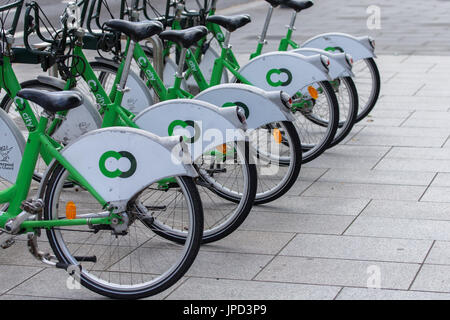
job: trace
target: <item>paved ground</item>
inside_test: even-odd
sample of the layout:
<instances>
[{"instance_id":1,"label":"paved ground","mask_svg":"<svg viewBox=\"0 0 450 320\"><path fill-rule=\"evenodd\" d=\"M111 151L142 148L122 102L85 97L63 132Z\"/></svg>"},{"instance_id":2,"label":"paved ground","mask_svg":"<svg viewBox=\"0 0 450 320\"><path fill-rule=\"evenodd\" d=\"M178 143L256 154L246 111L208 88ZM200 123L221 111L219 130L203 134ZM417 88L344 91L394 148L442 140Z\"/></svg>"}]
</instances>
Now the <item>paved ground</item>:
<instances>
[{"instance_id":1,"label":"paved ground","mask_svg":"<svg viewBox=\"0 0 450 320\"><path fill-rule=\"evenodd\" d=\"M194 265L183 280L169 290L154 298L165 299L450 299L450 126L450 93L446 87L450 70L450 58L447 54L449 24L444 18L450 7L450 1L409 1L405 4L377 0L386 16L377 37L382 86L381 98L374 112L356 128L349 139L303 168L300 179L285 198L254 210L241 228L225 240L203 247ZM0 299L100 298L87 290L67 290L65 272L46 268L31 258L22 242L0 254ZM361 34L366 33L364 15L369 2L345 1L345 8L337 8L336 1L316 1L317 5L338 16L338 21L324 21L318 10L311 12L311 25L297 24L309 35L318 29L352 31L359 26ZM251 35L257 33L241 32L234 41L242 53L248 53L251 47L245 48ZM260 3L255 7L249 7L261 25ZM272 34L282 34L279 19ZM404 23L413 17L421 21L415 24ZM22 66L20 76L28 78ZM367 289L379 285L382 289Z\"/></svg>"}]
</instances>

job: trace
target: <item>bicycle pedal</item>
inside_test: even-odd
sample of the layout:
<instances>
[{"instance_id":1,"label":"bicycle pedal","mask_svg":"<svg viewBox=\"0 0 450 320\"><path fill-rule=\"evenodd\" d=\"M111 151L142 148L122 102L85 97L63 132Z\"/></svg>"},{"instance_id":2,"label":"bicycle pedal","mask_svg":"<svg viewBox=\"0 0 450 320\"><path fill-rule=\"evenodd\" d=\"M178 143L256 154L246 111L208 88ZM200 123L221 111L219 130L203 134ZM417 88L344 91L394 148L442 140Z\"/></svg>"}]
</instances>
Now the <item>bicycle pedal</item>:
<instances>
[{"instance_id":1,"label":"bicycle pedal","mask_svg":"<svg viewBox=\"0 0 450 320\"><path fill-rule=\"evenodd\" d=\"M14 244L15 244L15 239L11 237L6 239L5 239L2 241L0 241L0 246L2 249L6 249L10 247Z\"/></svg>"},{"instance_id":2,"label":"bicycle pedal","mask_svg":"<svg viewBox=\"0 0 450 320\"><path fill-rule=\"evenodd\" d=\"M44 203L42 199L30 199L22 202L21 209L26 212L30 214L35 215L41 214L44 206Z\"/></svg>"}]
</instances>

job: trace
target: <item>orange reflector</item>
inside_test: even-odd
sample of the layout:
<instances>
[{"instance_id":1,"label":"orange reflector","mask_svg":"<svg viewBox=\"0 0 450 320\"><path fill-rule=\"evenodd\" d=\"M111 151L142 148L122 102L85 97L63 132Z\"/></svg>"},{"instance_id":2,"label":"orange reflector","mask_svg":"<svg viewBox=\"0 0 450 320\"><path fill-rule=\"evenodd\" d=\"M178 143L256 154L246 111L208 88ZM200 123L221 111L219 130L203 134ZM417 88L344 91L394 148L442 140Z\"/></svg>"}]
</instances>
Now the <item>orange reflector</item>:
<instances>
[{"instance_id":1,"label":"orange reflector","mask_svg":"<svg viewBox=\"0 0 450 320\"><path fill-rule=\"evenodd\" d=\"M76 217L76 206L74 202L70 201L66 204L66 218L70 220L75 219Z\"/></svg>"},{"instance_id":2,"label":"orange reflector","mask_svg":"<svg viewBox=\"0 0 450 320\"><path fill-rule=\"evenodd\" d=\"M308 91L312 98L316 100L318 99L319 95L318 91L314 88L315 87L310 86L308 87Z\"/></svg>"},{"instance_id":3,"label":"orange reflector","mask_svg":"<svg viewBox=\"0 0 450 320\"><path fill-rule=\"evenodd\" d=\"M222 144L221 146L216 147L217 150L223 154L226 154L227 152L227 146L226 144Z\"/></svg>"},{"instance_id":4,"label":"orange reflector","mask_svg":"<svg viewBox=\"0 0 450 320\"><path fill-rule=\"evenodd\" d=\"M282 135L281 131L277 128L275 128L273 132L273 134L275 141L279 144L283 143L282 142Z\"/></svg>"}]
</instances>

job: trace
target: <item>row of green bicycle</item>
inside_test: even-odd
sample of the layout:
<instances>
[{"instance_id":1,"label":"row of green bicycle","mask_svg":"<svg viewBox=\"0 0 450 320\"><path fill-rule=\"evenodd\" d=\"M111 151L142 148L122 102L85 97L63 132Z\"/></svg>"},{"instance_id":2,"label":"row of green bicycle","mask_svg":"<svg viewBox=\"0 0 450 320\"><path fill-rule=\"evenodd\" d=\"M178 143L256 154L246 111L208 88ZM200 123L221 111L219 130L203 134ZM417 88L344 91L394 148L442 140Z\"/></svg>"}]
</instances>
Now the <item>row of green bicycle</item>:
<instances>
[{"instance_id":1,"label":"row of green bicycle","mask_svg":"<svg viewBox=\"0 0 450 320\"><path fill-rule=\"evenodd\" d=\"M156 294L172 286L184 275L195 260L201 244L214 242L228 236L244 222L254 205L261 205L278 199L287 193L297 180L302 163L311 161L346 138L356 121L363 119L374 107L379 93L380 81L374 58L374 41L368 37L357 38L342 34L327 34L311 39L301 48L291 39L297 14L313 5L311 1L285 0L267 0L269 11L257 49L247 64L241 67L230 45L231 33L251 22L249 15L225 16L215 15L217 1L195 1L198 10L187 10L185 1L167 1L165 15L160 15L149 0L122 0L116 18L107 0L84 0L68 3L58 28L53 25L37 2L26 3L22 0L8 0L0 9L1 36L0 69L0 86L5 93L0 105L0 204L0 244L4 249L12 247L15 241L26 241L30 251L39 261L66 270L84 286L100 294L114 298L141 298ZM261 54L272 14L280 4L292 9L292 19L278 52ZM52 75L20 83L14 72L14 63L39 64ZM15 34L20 18L23 22L23 46L15 45ZM97 50L98 56L92 62L85 56Z\"/></svg>"}]
</instances>

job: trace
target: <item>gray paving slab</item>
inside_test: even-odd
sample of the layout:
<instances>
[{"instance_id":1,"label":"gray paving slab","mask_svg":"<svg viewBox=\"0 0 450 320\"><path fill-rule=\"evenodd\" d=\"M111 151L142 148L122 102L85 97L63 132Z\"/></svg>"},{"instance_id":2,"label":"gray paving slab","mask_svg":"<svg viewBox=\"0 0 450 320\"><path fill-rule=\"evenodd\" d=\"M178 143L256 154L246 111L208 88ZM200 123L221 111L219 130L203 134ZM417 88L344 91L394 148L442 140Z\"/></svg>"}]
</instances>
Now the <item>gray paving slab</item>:
<instances>
[{"instance_id":1,"label":"gray paving slab","mask_svg":"<svg viewBox=\"0 0 450 320\"><path fill-rule=\"evenodd\" d=\"M381 109L381 110L378 108L376 108L369 114L368 118L376 118L380 119L384 118L393 119L400 119L404 120L408 117L410 117L413 112L409 111L385 111Z\"/></svg>"},{"instance_id":2,"label":"gray paving slab","mask_svg":"<svg viewBox=\"0 0 450 320\"><path fill-rule=\"evenodd\" d=\"M13 247L10 248L10 250L0 250L0 265L11 265L26 266L43 267L43 264L31 255L28 249L27 245L25 241L16 241ZM48 251L50 247L48 243L40 242L40 249Z\"/></svg>"},{"instance_id":3,"label":"gray paving slab","mask_svg":"<svg viewBox=\"0 0 450 320\"><path fill-rule=\"evenodd\" d=\"M349 288L345 287L339 294L336 299L339 300L450 300L450 294L413 291L398 290L378 289L356 288Z\"/></svg>"},{"instance_id":4,"label":"gray paving slab","mask_svg":"<svg viewBox=\"0 0 450 320\"><path fill-rule=\"evenodd\" d=\"M412 159L427 160L450 160L450 149L444 148L434 148L426 147L428 148L400 147L395 147L386 155L385 159L398 158L402 158L412 160Z\"/></svg>"},{"instance_id":5,"label":"gray paving slab","mask_svg":"<svg viewBox=\"0 0 450 320\"><path fill-rule=\"evenodd\" d=\"M45 299L49 298L64 299L108 299L91 291L83 287L72 286L73 289L69 289L67 285L68 275L66 271L60 269L50 268L46 268L41 272L27 280L8 292L9 295L20 296L41 297ZM161 299L164 295L157 295L152 298L155 299Z\"/></svg>"},{"instance_id":6,"label":"gray paving slab","mask_svg":"<svg viewBox=\"0 0 450 320\"><path fill-rule=\"evenodd\" d=\"M186 275L191 276L228 279L243 280L250 280L258 274L274 256L268 255L246 254L230 253L219 253L215 252L201 251L198 255L194 263L189 270Z\"/></svg>"},{"instance_id":7,"label":"gray paving slab","mask_svg":"<svg viewBox=\"0 0 450 320\"><path fill-rule=\"evenodd\" d=\"M369 126L367 127L376 126L384 127L388 126L395 127L399 127L403 124L406 119L394 118L386 118L366 117L368 118L364 119L357 124L356 123L356 127L362 127Z\"/></svg>"},{"instance_id":8,"label":"gray paving slab","mask_svg":"<svg viewBox=\"0 0 450 320\"><path fill-rule=\"evenodd\" d=\"M372 200L368 206L364 210L361 214L361 217L374 217L395 218L402 219L435 220L450 220L450 203L444 203L421 202L413 201L401 201L379 200Z\"/></svg>"},{"instance_id":9,"label":"gray paving slab","mask_svg":"<svg viewBox=\"0 0 450 320\"><path fill-rule=\"evenodd\" d=\"M397 159L385 158L380 161L376 166L375 169L380 170L398 171L403 170L403 171L426 172L450 172L450 164L448 160L413 159L409 159L401 158Z\"/></svg>"},{"instance_id":10,"label":"gray paving slab","mask_svg":"<svg viewBox=\"0 0 450 320\"><path fill-rule=\"evenodd\" d=\"M450 191L450 187L432 187L428 188L421 200L421 201L440 202L450 202L450 197L449 193Z\"/></svg>"},{"instance_id":11,"label":"gray paving slab","mask_svg":"<svg viewBox=\"0 0 450 320\"><path fill-rule=\"evenodd\" d=\"M341 156L347 158L370 158L379 159L385 155L392 147L386 146L362 146L352 145L340 144L327 151L327 155ZM315 159L314 163L315 161L319 159Z\"/></svg>"},{"instance_id":12,"label":"gray paving slab","mask_svg":"<svg viewBox=\"0 0 450 320\"><path fill-rule=\"evenodd\" d=\"M272 232L244 231L237 230L227 237L219 241L201 247L203 251L226 252L245 253L276 255L290 240L294 238L295 233Z\"/></svg>"},{"instance_id":13,"label":"gray paving slab","mask_svg":"<svg viewBox=\"0 0 450 320\"><path fill-rule=\"evenodd\" d=\"M283 249L280 255L307 257L330 258L340 259L363 260L396 262L422 263L431 246L433 241L378 238L343 236L321 235L311 235L299 234Z\"/></svg>"},{"instance_id":14,"label":"gray paving slab","mask_svg":"<svg viewBox=\"0 0 450 320\"><path fill-rule=\"evenodd\" d=\"M0 300L5 300L3 301L12 300L16 301L19 300L66 300L68 299L56 298L51 298L39 296L35 296L17 295L10 295L6 294L0 296Z\"/></svg>"},{"instance_id":15,"label":"gray paving slab","mask_svg":"<svg viewBox=\"0 0 450 320\"><path fill-rule=\"evenodd\" d=\"M367 199L346 199L323 197L298 197L288 196L265 205L255 206L252 210L252 212L263 211L288 213L299 214L326 214L356 216L362 211L369 202Z\"/></svg>"},{"instance_id":16,"label":"gray paving slab","mask_svg":"<svg viewBox=\"0 0 450 320\"><path fill-rule=\"evenodd\" d=\"M257 280L290 282L297 283L327 285L366 287L371 284L371 272L372 268L377 268L381 275L380 282L381 288L403 289L407 289L413 280L419 268L419 264L356 261L346 260L327 259L292 257L286 257L280 256L276 258L258 275Z\"/></svg>"},{"instance_id":17,"label":"gray paving slab","mask_svg":"<svg viewBox=\"0 0 450 320\"><path fill-rule=\"evenodd\" d=\"M233 300L265 300L269 299L274 300L331 300L337 295L340 289L339 287L309 285L305 285L288 283L280 283L257 281L226 280L220 279L205 279L192 277L166 298L169 300L173 299L188 300L212 300L216 299Z\"/></svg>"},{"instance_id":18,"label":"gray paving slab","mask_svg":"<svg viewBox=\"0 0 450 320\"><path fill-rule=\"evenodd\" d=\"M371 169L380 161L380 157L352 157L351 153L344 156L335 154L333 150L329 150L323 154L318 158L314 159L314 161L306 164L302 167L308 168L312 167L317 168L327 168L350 169L354 168L367 169Z\"/></svg>"},{"instance_id":19,"label":"gray paving slab","mask_svg":"<svg viewBox=\"0 0 450 320\"><path fill-rule=\"evenodd\" d=\"M380 184L345 183L331 182L317 182L302 194L305 196L322 196L326 195L330 197L347 198L377 199L392 200L418 200L426 190L426 186L408 186Z\"/></svg>"},{"instance_id":20,"label":"gray paving slab","mask_svg":"<svg viewBox=\"0 0 450 320\"><path fill-rule=\"evenodd\" d=\"M407 219L389 218L369 217L361 216L346 230L345 235L366 236L396 238L419 239L441 240L446 241L450 241L450 233L447 231L450 226L450 221L430 220L421 220Z\"/></svg>"},{"instance_id":21,"label":"gray paving slab","mask_svg":"<svg viewBox=\"0 0 450 320\"><path fill-rule=\"evenodd\" d=\"M430 252L429 253L426 260L425 259L425 263L430 264L439 264L450 265L450 244L449 242L441 241L435 241Z\"/></svg>"},{"instance_id":22,"label":"gray paving slab","mask_svg":"<svg viewBox=\"0 0 450 320\"><path fill-rule=\"evenodd\" d=\"M39 273L44 268L22 266L0 265L0 273L2 274L2 278L0 284L0 294L9 293L14 288L22 283L28 279Z\"/></svg>"},{"instance_id":23,"label":"gray paving slab","mask_svg":"<svg viewBox=\"0 0 450 320\"><path fill-rule=\"evenodd\" d=\"M387 145L392 146L400 146L411 147L415 146L426 147L439 147L443 145L446 141L447 137L436 138L434 137L423 137L419 136L415 137L397 136L370 135L358 135L349 140L348 144L362 145L385 146Z\"/></svg>"},{"instance_id":24,"label":"gray paving slab","mask_svg":"<svg viewBox=\"0 0 450 320\"><path fill-rule=\"evenodd\" d=\"M241 230L252 230L274 232L289 232L327 234L342 234L353 220L354 216L327 215L300 214L265 212L256 212L246 220L241 227Z\"/></svg>"},{"instance_id":25,"label":"gray paving slab","mask_svg":"<svg viewBox=\"0 0 450 320\"><path fill-rule=\"evenodd\" d=\"M419 172L413 175L409 172L405 171L397 171L393 172L391 171L373 170L351 169L334 169L334 168L327 171L318 181L323 182L337 182L352 183L375 184L407 185L416 186L426 186L430 184L436 173Z\"/></svg>"},{"instance_id":26,"label":"gray paving slab","mask_svg":"<svg viewBox=\"0 0 450 320\"><path fill-rule=\"evenodd\" d=\"M413 290L427 291L442 292L450 292L450 266L438 265L431 265L425 264L421 269L411 288Z\"/></svg>"}]
</instances>

